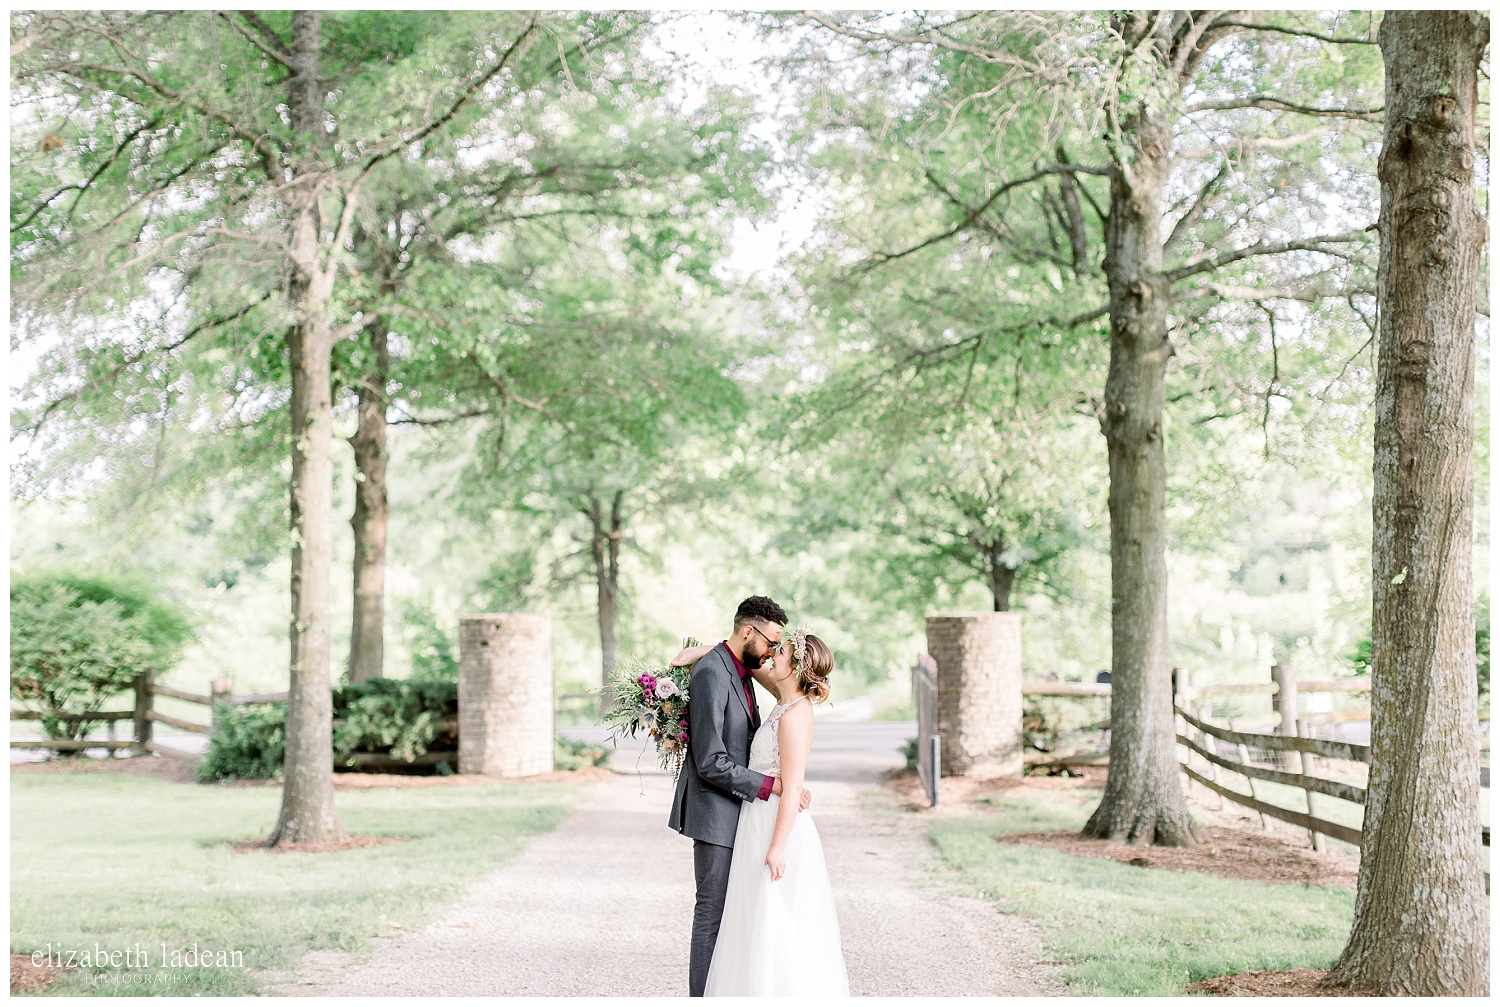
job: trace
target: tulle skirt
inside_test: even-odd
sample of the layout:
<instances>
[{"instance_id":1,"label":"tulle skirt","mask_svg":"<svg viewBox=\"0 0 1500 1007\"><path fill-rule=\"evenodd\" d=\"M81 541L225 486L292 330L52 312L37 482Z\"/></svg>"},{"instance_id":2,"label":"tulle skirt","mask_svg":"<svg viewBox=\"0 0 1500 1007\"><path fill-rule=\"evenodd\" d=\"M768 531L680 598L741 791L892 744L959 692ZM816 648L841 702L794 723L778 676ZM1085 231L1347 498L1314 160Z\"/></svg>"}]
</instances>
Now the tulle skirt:
<instances>
[{"instance_id":1,"label":"tulle skirt","mask_svg":"<svg viewBox=\"0 0 1500 1007\"><path fill-rule=\"evenodd\" d=\"M808 811L799 813L787 844L785 874L774 883L764 862L773 835L780 798L774 795L767 800L743 802L736 833L724 911L706 985L705 996L850 996L832 890L818 832Z\"/></svg>"}]
</instances>

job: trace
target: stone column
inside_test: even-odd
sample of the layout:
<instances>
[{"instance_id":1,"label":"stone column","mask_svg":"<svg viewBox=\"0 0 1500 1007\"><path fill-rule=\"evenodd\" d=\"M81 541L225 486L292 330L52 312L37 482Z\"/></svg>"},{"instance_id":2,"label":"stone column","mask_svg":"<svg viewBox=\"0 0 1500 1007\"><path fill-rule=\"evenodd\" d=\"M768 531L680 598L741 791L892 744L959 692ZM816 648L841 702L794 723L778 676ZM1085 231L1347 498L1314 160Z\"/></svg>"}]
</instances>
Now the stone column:
<instances>
[{"instance_id":1,"label":"stone column","mask_svg":"<svg viewBox=\"0 0 1500 1007\"><path fill-rule=\"evenodd\" d=\"M460 618L459 718L459 772L517 778L554 770L554 700L550 616L539 614L482 614Z\"/></svg>"},{"instance_id":2,"label":"stone column","mask_svg":"<svg viewBox=\"0 0 1500 1007\"><path fill-rule=\"evenodd\" d=\"M938 728L942 738L942 768L945 775L984 777L1019 777L1022 773L1021 615L1017 612L936 613L926 618L927 647L938 668Z\"/></svg>"}]
</instances>

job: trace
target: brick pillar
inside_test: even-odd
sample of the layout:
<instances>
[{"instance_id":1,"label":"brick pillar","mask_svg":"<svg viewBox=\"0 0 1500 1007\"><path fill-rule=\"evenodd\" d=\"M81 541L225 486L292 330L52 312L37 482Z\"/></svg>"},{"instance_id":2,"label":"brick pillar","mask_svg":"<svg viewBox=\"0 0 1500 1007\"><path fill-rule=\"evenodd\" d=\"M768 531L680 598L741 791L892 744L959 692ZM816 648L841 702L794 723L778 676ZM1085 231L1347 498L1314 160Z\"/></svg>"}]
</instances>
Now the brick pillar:
<instances>
[{"instance_id":1,"label":"brick pillar","mask_svg":"<svg viewBox=\"0 0 1500 1007\"><path fill-rule=\"evenodd\" d=\"M514 777L550 772L554 769L554 707L550 616L538 614L482 614L460 618L459 719L459 772Z\"/></svg>"},{"instance_id":2,"label":"brick pillar","mask_svg":"<svg viewBox=\"0 0 1500 1007\"><path fill-rule=\"evenodd\" d=\"M938 665L938 728L942 738L942 766L944 775L987 777L1019 777L1022 773L1021 614L980 612L929 615L926 619L927 649Z\"/></svg>"}]
</instances>

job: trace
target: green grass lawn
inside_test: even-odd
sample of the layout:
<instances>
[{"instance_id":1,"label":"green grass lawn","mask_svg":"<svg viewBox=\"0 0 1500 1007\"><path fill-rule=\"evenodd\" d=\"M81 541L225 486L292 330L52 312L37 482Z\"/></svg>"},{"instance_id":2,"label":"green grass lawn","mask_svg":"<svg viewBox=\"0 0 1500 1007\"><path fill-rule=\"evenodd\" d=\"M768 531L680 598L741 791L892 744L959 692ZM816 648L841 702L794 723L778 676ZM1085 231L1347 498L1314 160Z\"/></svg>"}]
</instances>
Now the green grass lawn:
<instances>
[{"instance_id":1,"label":"green grass lawn","mask_svg":"<svg viewBox=\"0 0 1500 1007\"><path fill-rule=\"evenodd\" d=\"M990 798L991 812L936 823L930 832L944 862L955 869L964 884L1005 912L1030 918L1043 929L1047 955L1063 962L1072 993L1087 995L1181 995L1187 983L1227 973L1303 967L1327 968L1342 949L1353 915L1354 892L1348 890L1234 880L1204 874L1145 869L1108 860L1075 857L1047 849L995 843L995 834L1080 828L1098 799L1098 791L1025 792Z\"/></svg>"},{"instance_id":2,"label":"green grass lawn","mask_svg":"<svg viewBox=\"0 0 1500 1007\"><path fill-rule=\"evenodd\" d=\"M135 948L137 941L153 966L143 971L114 968L73 973L47 988L53 994L241 995L255 991L254 969L288 969L308 949L365 949L370 938L416 928L445 900L513 855L531 835L554 828L569 813L580 788L572 784L483 785L339 792L337 799L344 829L355 836L400 835L407 841L331 854L235 853L230 843L266 835L276 819L281 790L275 787L214 787L175 783L118 773L11 774L11 951L29 953L51 945L71 950ZM159 968L163 942L172 948L241 950L245 968ZM150 983L111 984L97 973L154 975Z\"/></svg>"}]
</instances>

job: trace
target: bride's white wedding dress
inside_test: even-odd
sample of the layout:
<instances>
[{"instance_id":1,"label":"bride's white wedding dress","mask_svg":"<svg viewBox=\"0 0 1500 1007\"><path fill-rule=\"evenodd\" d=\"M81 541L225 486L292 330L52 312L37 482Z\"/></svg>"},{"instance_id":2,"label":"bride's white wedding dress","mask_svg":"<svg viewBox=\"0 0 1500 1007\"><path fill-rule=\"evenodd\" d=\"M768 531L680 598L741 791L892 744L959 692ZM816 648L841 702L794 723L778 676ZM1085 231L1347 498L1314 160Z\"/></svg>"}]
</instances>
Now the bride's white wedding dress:
<instances>
[{"instance_id":1,"label":"bride's white wedding dress","mask_svg":"<svg viewBox=\"0 0 1500 1007\"><path fill-rule=\"evenodd\" d=\"M773 836L780 798L773 794L768 800L743 802L739 817L723 915L705 988L705 996L850 996L832 890L819 836L809 811L799 812L786 846L786 869L781 879L773 882L764 861ZM780 755L777 723L784 711L807 697L800 697L791 704L776 704L752 740L749 768L767 775L780 776Z\"/></svg>"}]
</instances>

